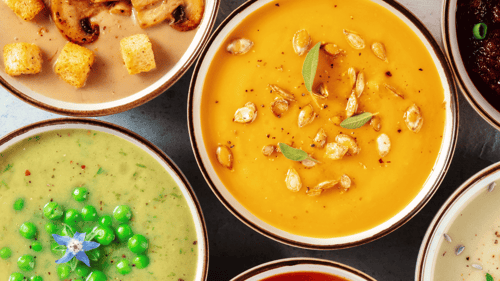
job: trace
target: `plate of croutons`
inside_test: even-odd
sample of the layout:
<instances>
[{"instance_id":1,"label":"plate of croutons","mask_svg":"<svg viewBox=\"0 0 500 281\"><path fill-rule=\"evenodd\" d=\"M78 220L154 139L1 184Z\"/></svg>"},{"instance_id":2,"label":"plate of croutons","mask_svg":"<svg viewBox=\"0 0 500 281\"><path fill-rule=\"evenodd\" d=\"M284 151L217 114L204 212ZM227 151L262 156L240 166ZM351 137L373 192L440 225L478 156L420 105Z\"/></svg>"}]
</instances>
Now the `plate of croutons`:
<instances>
[{"instance_id":1,"label":"plate of croutons","mask_svg":"<svg viewBox=\"0 0 500 281\"><path fill-rule=\"evenodd\" d=\"M0 49L3 53L0 64L0 85L19 98L33 105L52 112L73 116L101 116L122 112L147 102L164 92L180 78L196 59L206 42L214 24L220 0L121 0L117 1L99 0L7 0L0 4L0 24L3 28L0 38Z\"/></svg>"}]
</instances>

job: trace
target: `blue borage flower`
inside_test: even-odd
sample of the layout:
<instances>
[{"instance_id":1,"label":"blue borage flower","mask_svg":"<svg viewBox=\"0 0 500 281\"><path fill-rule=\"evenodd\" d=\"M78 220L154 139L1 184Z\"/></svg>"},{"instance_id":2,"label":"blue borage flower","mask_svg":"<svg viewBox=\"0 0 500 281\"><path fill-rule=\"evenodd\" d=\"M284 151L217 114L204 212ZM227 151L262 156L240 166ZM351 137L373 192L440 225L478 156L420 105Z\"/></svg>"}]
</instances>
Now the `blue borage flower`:
<instances>
[{"instance_id":1,"label":"blue borage flower","mask_svg":"<svg viewBox=\"0 0 500 281\"><path fill-rule=\"evenodd\" d=\"M90 268L90 262L88 257L85 253L85 251L89 251L97 248L101 245L97 242L85 241L86 233L82 233L76 232L73 238L66 236L62 236L54 234L52 235L54 239L59 245L66 246L67 248L65 255L55 263L60 264L68 262L74 258L84 263Z\"/></svg>"}]
</instances>

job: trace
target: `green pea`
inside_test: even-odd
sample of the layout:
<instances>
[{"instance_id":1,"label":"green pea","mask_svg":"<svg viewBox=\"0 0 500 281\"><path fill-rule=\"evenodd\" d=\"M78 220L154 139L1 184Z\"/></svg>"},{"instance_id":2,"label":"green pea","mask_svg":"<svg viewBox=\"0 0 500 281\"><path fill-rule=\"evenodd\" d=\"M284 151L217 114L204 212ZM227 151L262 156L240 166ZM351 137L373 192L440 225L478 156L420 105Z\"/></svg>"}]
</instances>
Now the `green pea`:
<instances>
[{"instance_id":1,"label":"green pea","mask_svg":"<svg viewBox=\"0 0 500 281\"><path fill-rule=\"evenodd\" d=\"M64 223L70 226L73 226L82 221L81 215L80 214L77 210L73 209L68 209L65 214L64 219Z\"/></svg>"},{"instance_id":2,"label":"green pea","mask_svg":"<svg viewBox=\"0 0 500 281\"><path fill-rule=\"evenodd\" d=\"M114 209L113 214L114 218L118 221L124 223L128 222L131 218L132 217L132 213L130 207L126 205L121 205L119 206L118 206Z\"/></svg>"},{"instance_id":3,"label":"green pea","mask_svg":"<svg viewBox=\"0 0 500 281\"><path fill-rule=\"evenodd\" d=\"M133 253L140 254L144 252L148 249L149 245L148 246L148 241L143 235L137 234L133 236L128 240L128 246L129 250L133 252Z\"/></svg>"},{"instance_id":4,"label":"green pea","mask_svg":"<svg viewBox=\"0 0 500 281\"><path fill-rule=\"evenodd\" d=\"M60 236L64 236L73 237L76 231L77 231L75 227L69 225L62 228L59 233Z\"/></svg>"},{"instance_id":5,"label":"green pea","mask_svg":"<svg viewBox=\"0 0 500 281\"><path fill-rule=\"evenodd\" d=\"M36 252L41 252L43 248L42 243L38 241L33 241L31 245L31 249L35 251Z\"/></svg>"},{"instance_id":6,"label":"green pea","mask_svg":"<svg viewBox=\"0 0 500 281\"><path fill-rule=\"evenodd\" d=\"M98 217L97 211L96 210L93 206L89 205L88 205L84 207L83 208L81 212L83 221L90 221L92 222L97 221Z\"/></svg>"},{"instance_id":7,"label":"green pea","mask_svg":"<svg viewBox=\"0 0 500 281\"><path fill-rule=\"evenodd\" d=\"M2 247L4 248L0 249L0 258L4 259L8 259L9 258L12 256L12 252L10 248L6 247Z\"/></svg>"},{"instance_id":8,"label":"green pea","mask_svg":"<svg viewBox=\"0 0 500 281\"><path fill-rule=\"evenodd\" d=\"M21 269L23 271L30 271L34 269L35 265L35 261L33 256L29 255L23 255L18 259L17 264L20 270Z\"/></svg>"},{"instance_id":9,"label":"green pea","mask_svg":"<svg viewBox=\"0 0 500 281\"><path fill-rule=\"evenodd\" d=\"M94 270L87 278L86 281L107 281L107 277L106 276L103 272L98 270Z\"/></svg>"},{"instance_id":10,"label":"green pea","mask_svg":"<svg viewBox=\"0 0 500 281\"><path fill-rule=\"evenodd\" d=\"M65 253L66 251L66 247L58 244L59 243L54 242L52 243L50 248L52 253L58 257L62 257Z\"/></svg>"},{"instance_id":11,"label":"green pea","mask_svg":"<svg viewBox=\"0 0 500 281\"><path fill-rule=\"evenodd\" d=\"M81 202L86 200L88 196L88 190L84 187L79 187L75 189L74 189L73 193L73 197L75 201Z\"/></svg>"},{"instance_id":12,"label":"green pea","mask_svg":"<svg viewBox=\"0 0 500 281\"><path fill-rule=\"evenodd\" d=\"M95 230L97 234L95 237L96 241L105 246L110 244L115 238L115 234L112 228L104 226L100 225L102 226L95 227L97 228Z\"/></svg>"},{"instance_id":13,"label":"green pea","mask_svg":"<svg viewBox=\"0 0 500 281\"><path fill-rule=\"evenodd\" d=\"M36 276L31 276L29 280L32 281L43 281L43 278L41 276L35 275Z\"/></svg>"},{"instance_id":14,"label":"green pea","mask_svg":"<svg viewBox=\"0 0 500 281\"><path fill-rule=\"evenodd\" d=\"M17 272L12 274L11 274L9 278L9 281L21 281L25 280L25 278L23 274Z\"/></svg>"},{"instance_id":15,"label":"green pea","mask_svg":"<svg viewBox=\"0 0 500 281\"><path fill-rule=\"evenodd\" d=\"M54 223L50 222L49 222L45 224L45 229L47 233L51 235L57 233L57 227Z\"/></svg>"},{"instance_id":16,"label":"green pea","mask_svg":"<svg viewBox=\"0 0 500 281\"><path fill-rule=\"evenodd\" d=\"M37 233L37 231L36 227L33 223L29 222L25 222L20 226L19 231L22 236L28 239L31 239L35 237Z\"/></svg>"},{"instance_id":17,"label":"green pea","mask_svg":"<svg viewBox=\"0 0 500 281\"><path fill-rule=\"evenodd\" d=\"M141 269L145 268L149 265L150 261L148 257L145 255L138 255L132 260L133 266L134 264L136 268Z\"/></svg>"},{"instance_id":18,"label":"green pea","mask_svg":"<svg viewBox=\"0 0 500 281\"><path fill-rule=\"evenodd\" d=\"M69 277L71 273L71 267L68 265L66 264L62 264L57 267L57 273L60 279L65 279Z\"/></svg>"},{"instance_id":19,"label":"green pea","mask_svg":"<svg viewBox=\"0 0 500 281\"><path fill-rule=\"evenodd\" d=\"M131 228L128 224L120 224L116 230L116 234L119 240L123 242L123 241L127 241L129 238L133 236L133 232Z\"/></svg>"},{"instance_id":20,"label":"green pea","mask_svg":"<svg viewBox=\"0 0 500 281\"><path fill-rule=\"evenodd\" d=\"M54 202L50 202L45 205L43 210L44 214L45 217L51 220L58 220L63 216L64 212L62 208L63 207L60 207L58 203Z\"/></svg>"},{"instance_id":21,"label":"green pea","mask_svg":"<svg viewBox=\"0 0 500 281\"><path fill-rule=\"evenodd\" d=\"M100 217L99 220L99 224L102 226L106 227L110 227L112 224L112 220L111 216L107 215Z\"/></svg>"},{"instance_id":22,"label":"green pea","mask_svg":"<svg viewBox=\"0 0 500 281\"><path fill-rule=\"evenodd\" d=\"M13 206L14 210L19 211L23 209L24 205L24 200L20 198L15 201Z\"/></svg>"},{"instance_id":23,"label":"green pea","mask_svg":"<svg viewBox=\"0 0 500 281\"><path fill-rule=\"evenodd\" d=\"M101 248L97 248L90 251L87 251L86 253L89 259L89 260L93 261L97 261L102 257L102 253Z\"/></svg>"},{"instance_id":24,"label":"green pea","mask_svg":"<svg viewBox=\"0 0 500 281\"><path fill-rule=\"evenodd\" d=\"M90 272L90 268L85 265L78 265L75 270L76 275L79 277L84 277L88 276ZM87 253L88 255L88 252Z\"/></svg>"},{"instance_id":25,"label":"green pea","mask_svg":"<svg viewBox=\"0 0 500 281\"><path fill-rule=\"evenodd\" d=\"M121 259L116 265L117 272L123 275L129 274L132 270L132 269L129 264L128 260L124 259Z\"/></svg>"}]
</instances>

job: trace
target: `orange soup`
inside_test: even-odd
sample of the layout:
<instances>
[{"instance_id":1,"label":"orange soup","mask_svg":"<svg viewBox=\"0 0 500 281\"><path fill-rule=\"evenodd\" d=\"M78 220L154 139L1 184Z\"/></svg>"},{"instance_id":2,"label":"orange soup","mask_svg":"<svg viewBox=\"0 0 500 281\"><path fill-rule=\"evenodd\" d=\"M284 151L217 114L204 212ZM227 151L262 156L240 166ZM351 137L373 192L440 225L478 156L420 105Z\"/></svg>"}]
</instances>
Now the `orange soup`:
<instances>
[{"instance_id":1,"label":"orange soup","mask_svg":"<svg viewBox=\"0 0 500 281\"><path fill-rule=\"evenodd\" d=\"M224 185L243 206L266 223L290 233L310 237L327 238L347 236L365 231L383 223L401 211L418 194L432 170L441 147L445 121L444 90L436 67L429 53L417 35L402 21L385 8L366 0L318 0L314 1L289 0L271 2L244 19L227 37L215 56L206 77L201 104L201 120L203 137L213 166ZM302 70L306 55L320 41L319 63L311 93L306 88ZM280 150L278 143L283 143L306 152L319 163L308 160L300 162L287 159ZM350 116L358 117L363 112L374 113L373 118L358 129L347 129L339 125ZM301 48L306 51L299 55ZM307 36L311 38L309 46Z\"/></svg>"},{"instance_id":2,"label":"orange soup","mask_svg":"<svg viewBox=\"0 0 500 281\"><path fill-rule=\"evenodd\" d=\"M291 273L287 273L281 274L263 279L262 281L349 281L341 277L336 276L324 273L316 272L293 272Z\"/></svg>"}]
</instances>

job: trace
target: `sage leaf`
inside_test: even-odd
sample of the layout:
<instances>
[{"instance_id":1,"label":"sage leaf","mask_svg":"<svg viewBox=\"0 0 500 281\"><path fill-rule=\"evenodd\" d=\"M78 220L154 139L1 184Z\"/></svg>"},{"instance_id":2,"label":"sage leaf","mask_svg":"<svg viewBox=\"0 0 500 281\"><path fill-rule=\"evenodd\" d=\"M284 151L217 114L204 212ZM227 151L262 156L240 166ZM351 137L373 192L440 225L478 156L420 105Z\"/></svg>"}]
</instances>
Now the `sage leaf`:
<instances>
[{"instance_id":1,"label":"sage leaf","mask_svg":"<svg viewBox=\"0 0 500 281\"><path fill-rule=\"evenodd\" d=\"M302 161L308 159L317 163L319 163L319 161L308 156L307 152L306 152L300 149L297 149L290 146L284 143L279 143L279 146L282 153L287 159L294 161Z\"/></svg>"},{"instance_id":2,"label":"sage leaf","mask_svg":"<svg viewBox=\"0 0 500 281\"><path fill-rule=\"evenodd\" d=\"M486 281L494 281L493 277L488 273L486 275Z\"/></svg>"},{"instance_id":3,"label":"sage leaf","mask_svg":"<svg viewBox=\"0 0 500 281\"><path fill-rule=\"evenodd\" d=\"M361 127L369 121L370 121L372 117L378 114L379 113L375 113L365 112L348 118L341 122L340 126L343 128L348 129L356 129Z\"/></svg>"},{"instance_id":4,"label":"sage leaf","mask_svg":"<svg viewBox=\"0 0 500 281\"><path fill-rule=\"evenodd\" d=\"M312 88L317 69L319 58L319 52L321 44L319 41L308 53L304 61L302 71L302 75L305 83L306 89L310 92L312 92Z\"/></svg>"}]
</instances>

